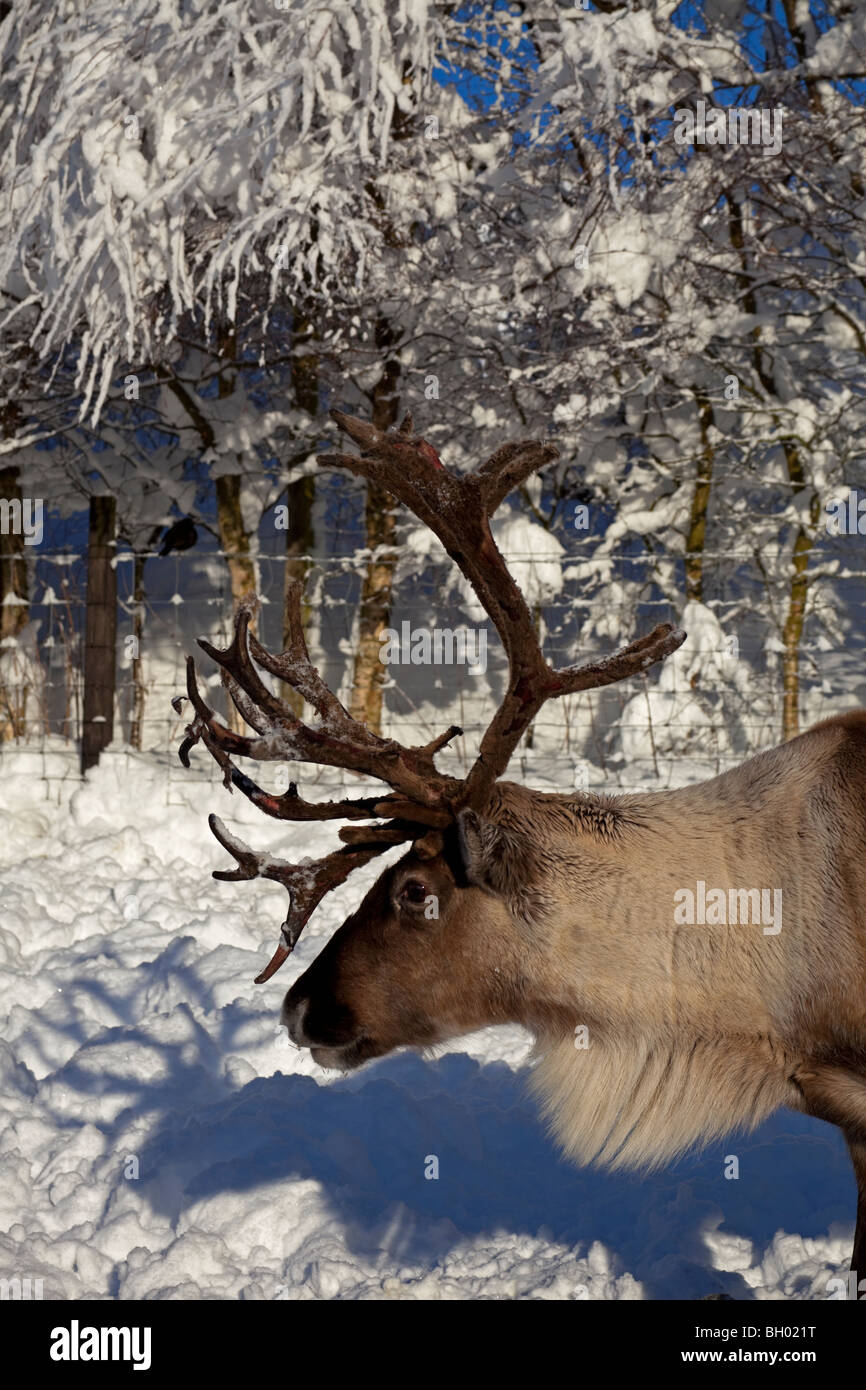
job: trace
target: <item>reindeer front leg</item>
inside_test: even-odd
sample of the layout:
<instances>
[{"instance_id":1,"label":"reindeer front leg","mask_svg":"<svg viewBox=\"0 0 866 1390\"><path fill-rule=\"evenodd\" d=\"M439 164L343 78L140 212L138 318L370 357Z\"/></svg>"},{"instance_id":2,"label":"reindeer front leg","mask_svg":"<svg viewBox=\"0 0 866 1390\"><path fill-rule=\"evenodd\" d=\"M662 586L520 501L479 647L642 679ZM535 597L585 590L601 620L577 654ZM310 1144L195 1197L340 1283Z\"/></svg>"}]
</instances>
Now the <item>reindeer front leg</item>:
<instances>
[{"instance_id":1,"label":"reindeer front leg","mask_svg":"<svg viewBox=\"0 0 866 1390\"><path fill-rule=\"evenodd\" d=\"M851 1269L856 1272L858 1291L862 1280L864 1284L864 1297L866 1297L866 1140L846 1135L846 1141L853 1164L858 1187L858 1197L857 1214L854 1243L851 1264Z\"/></svg>"},{"instance_id":2,"label":"reindeer front leg","mask_svg":"<svg viewBox=\"0 0 866 1390\"><path fill-rule=\"evenodd\" d=\"M805 1065L791 1077L802 1097L801 1109L808 1114L841 1127L851 1157L858 1188L858 1200L854 1242L850 1268L857 1274L857 1281L866 1280L866 1074L843 1064L822 1063L813 1066Z\"/></svg>"}]
</instances>

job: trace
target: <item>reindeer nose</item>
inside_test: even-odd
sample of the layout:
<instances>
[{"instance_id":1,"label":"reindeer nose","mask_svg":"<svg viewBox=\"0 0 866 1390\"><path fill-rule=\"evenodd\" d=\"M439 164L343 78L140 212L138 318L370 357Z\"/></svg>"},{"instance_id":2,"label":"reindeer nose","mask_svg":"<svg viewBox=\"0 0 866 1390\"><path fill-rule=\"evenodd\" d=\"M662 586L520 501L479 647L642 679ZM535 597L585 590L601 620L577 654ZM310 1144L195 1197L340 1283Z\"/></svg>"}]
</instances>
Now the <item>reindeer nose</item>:
<instances>
[{"instance_id":1,"label":"reindeer nose","mask_svg":"<svg viewBox=\"0 0 866 1390\"><path fill-rule=\"evenodd\" d=\"M298 1046L310 1048L323 1047L340 1047L354 1040L359 1031L352 1010L344 1007L329 994L308 994L296 984L286 995L281 1012L281 1021L288 1031L290 1037Z\"/></svg>"},{"instance_id":2,"label":"reindeer nose","mask_svg":"<svg viewBox=\"0 0 866 1390\"><path fill-rule=\"evenodd\" d=\"M282 1006L280 1018L281 1024L286 1027L290 1038L297 1046L310 1046L310 1040L305 1036L303 1028L304 1019L309 1005L309 999L304 997L293 999L291 990L286 996Z\"/></svg>"}]
</instances>

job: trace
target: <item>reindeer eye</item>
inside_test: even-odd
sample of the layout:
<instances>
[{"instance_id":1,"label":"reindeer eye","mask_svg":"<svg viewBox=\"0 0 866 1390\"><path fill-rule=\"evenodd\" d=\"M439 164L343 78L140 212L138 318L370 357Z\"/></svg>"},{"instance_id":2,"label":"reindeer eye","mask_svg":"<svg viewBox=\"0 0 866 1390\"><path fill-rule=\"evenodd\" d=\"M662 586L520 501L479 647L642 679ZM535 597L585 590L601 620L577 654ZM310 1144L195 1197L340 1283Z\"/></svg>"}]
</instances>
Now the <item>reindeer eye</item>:
<instances>
[{"instance_id":1,"label":"reindeer eye","mask_svg":"<svg viewBox=\"0 0 866 1390\"><path fill-rule=\"evenodd\" d=\"M400 897L406 901L414 905L423 905L428 895L426 886L423 882L416 880L410 880L403 886Z\"/></svg>"}]
</instances>

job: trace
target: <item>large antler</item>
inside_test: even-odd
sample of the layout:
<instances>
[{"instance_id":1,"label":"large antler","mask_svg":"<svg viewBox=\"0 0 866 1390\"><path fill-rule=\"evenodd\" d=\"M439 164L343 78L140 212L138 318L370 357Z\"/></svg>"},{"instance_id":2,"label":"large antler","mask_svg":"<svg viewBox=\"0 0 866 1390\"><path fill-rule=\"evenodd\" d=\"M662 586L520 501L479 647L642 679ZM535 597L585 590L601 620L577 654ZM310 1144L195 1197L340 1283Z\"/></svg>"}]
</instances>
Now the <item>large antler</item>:
<instances>
[{"instance_id":1,"label":"large antler","mask_svg":"<svg viewBox=\"0 0 866 1390\"><path fill-rule=\"evenodd\" d=\"M498 632L509 662L509 678L503 699L483 737L477 759L451 805L482 810L494 782L503 774L517 743L547 699L612 684L643 671L678 649L687 634L669 624L658 625L650 634L601 661L554 670L543 658L528 607L492 536L489 521L507 494L543 465L559 456L554 445L529 440L505 444L473 474L457 476L445 469L430 445L414 436L412 417L407 414L397 434L390 436L370 424L333 410L334 421L364 450L361 455L326 453L318 455L319 465L344 468L385 487L433 531L472 586Z\"/></svg>"},{"instance_id":2,"label":"large antler","mask_svg":"<svg viewBox=\"0 0 866 1390\"><path fill-rule=\"evenodd\" d=\"M435 767L435 754L462 731L455 725L424 746L408 747L375 734L348 713L311 661L302 630L300 583L290 586L287 598L289 645L279 657L267 651L249 629L255 599L239 605L232 644L223 651L200 639L199 645L220 667L228 694L255 737L237 733L221 722L200 694L192 657L187 662L187 692L194 714L179 752L186 767L192 747L201 739L222 769L227 787L235 787L267 814L285 820L379 820L380 824L341 828L342 848L318 861L294 865L256 853L231 835L216 817L209 818L214 835L239 863L235 871L215 871L214 878L235 880L262 876L284 884L291 898L279 948L256 982L268 979L286 959L322 897L361 865L394 844L413 839L420 853L433 853L441 842L439 833L464 808L483 809L495 780L503 773L520 738L547 699L610 684L643 671L675 650L686 636L668 623L604 660L555 670L543 658L527 605L493 539L488 521L507 494L537 469L558 456L555 446L527 440L502 446L475 473L458 477L444 468L430 444L414 435L411 415L394 435L335 410L331 412L338 425L363 449L359 456L330 452L318 456L320 465L347 469L386 488L434 532L472 586L502 639L509 665L508 688L483 737L478 756L465 780L443 774ZM282 796L267 793L234 764L233 757L306 762L342 768L381 781L392 790L383 795L314 803L303 801L294 782ZM319 723L307 725L264 682L258 668L283 681L317 711Z\"/></svg>"}]
</instances>

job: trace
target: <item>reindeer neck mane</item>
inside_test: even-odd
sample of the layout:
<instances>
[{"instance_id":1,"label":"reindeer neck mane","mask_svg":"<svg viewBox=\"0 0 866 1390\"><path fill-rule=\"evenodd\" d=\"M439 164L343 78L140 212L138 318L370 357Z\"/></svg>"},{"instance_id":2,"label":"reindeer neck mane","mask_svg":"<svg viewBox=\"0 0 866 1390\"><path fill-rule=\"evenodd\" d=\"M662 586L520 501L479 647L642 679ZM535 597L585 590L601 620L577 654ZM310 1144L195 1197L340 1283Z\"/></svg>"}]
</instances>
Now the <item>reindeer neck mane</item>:
<instances>
[{"instance_id":1,"label":"reindeer neck mane","mask_svg":"<svg viewBox=\"0 0 866 1390\"><path fill-rule=\"evenodd\" d=\"M563 793L549 793L528 788L520 784L502 781L494 786L484 814L492 821L506 831L540 834L545 837L589 834L604 840L612 840L622 835L633 822L625 798L585 792Z\"/></svg>"}]
</instances>

